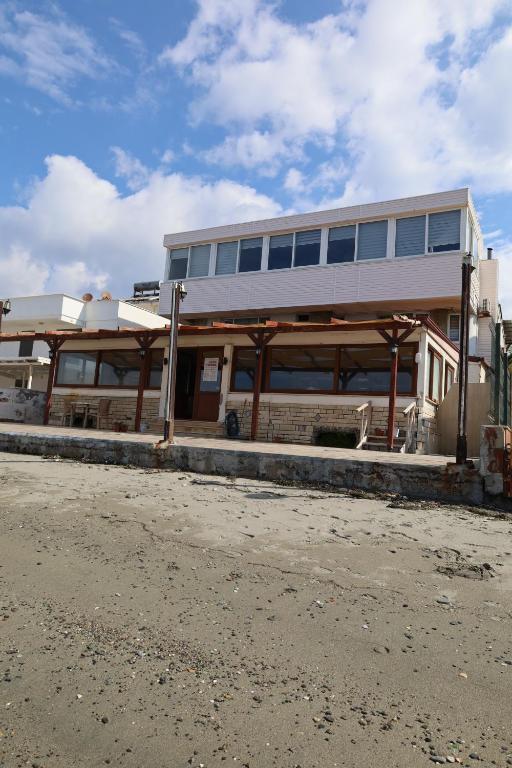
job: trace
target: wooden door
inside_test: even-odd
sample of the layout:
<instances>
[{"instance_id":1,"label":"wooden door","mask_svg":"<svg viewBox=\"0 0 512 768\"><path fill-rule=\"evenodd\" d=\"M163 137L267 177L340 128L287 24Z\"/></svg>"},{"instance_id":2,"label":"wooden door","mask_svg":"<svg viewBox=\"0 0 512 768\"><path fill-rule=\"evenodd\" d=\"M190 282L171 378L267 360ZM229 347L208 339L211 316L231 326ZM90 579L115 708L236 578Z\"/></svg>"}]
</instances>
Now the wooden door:
<instances>
[{"instance_id":1,"label":"wooden door","mask_svg":"<svg viewBox=\"0 0 512 768\"><path fill-rule=\"evenodd\" d=\"M211 421L217 421L219 414L221 382L224 350L220 348L206 348L198 350L196 380L195 395L194 418L198 420Z\"/></svg>"}]
</instances>

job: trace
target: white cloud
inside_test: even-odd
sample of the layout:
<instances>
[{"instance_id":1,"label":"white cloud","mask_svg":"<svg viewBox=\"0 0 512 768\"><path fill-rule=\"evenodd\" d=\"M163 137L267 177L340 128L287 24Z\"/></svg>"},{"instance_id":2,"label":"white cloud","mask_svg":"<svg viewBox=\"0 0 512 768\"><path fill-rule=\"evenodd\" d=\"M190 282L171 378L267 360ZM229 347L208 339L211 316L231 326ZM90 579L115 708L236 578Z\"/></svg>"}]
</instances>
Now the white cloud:
<instances>
[{"instance_id":1,"label":"white cloud","mask_svg":"<svg viewBox=\"0 0 512 768\"><path fill-rule=\"evenodd\" d=\"M23 81L29 86L45 93L59 102L70 105L73 101L69 94L72 87L82 78L90 78L95 79L103 76L114 68L112 60L100 50L86 30L68 21L66 17L54 9L53 15L47 18L24 10L18 11L15 5L9 4L0 9L0 49L3 53L0 57L0 73L11 76Z\"/></svg>"},{"instance_id":2,"label":"white cloud","mask_svg":"<svg viewBox=\"0 0 512 768\"><path fill-rule=\"evenodd\" d=\"M78 295L107 288L117 297L129 295L133 281L163 278L164 264L163 233L274 216L282 212L280 206L267 196L257 193L253 188L225 180L208 182L199 177L188 177L178 173L166 175L160 172L151 173L143 187L130 195L122 196L113 184L99 177L76 157L53 156L46 159L47 175L31 185L24 206L0 207L0 281L2 297L59 290Z\"/></svg>"},{"instance_id":3,"label":"white cloud","mask_svg":"<svg viewBox=\"0 0 512 768\"><path fill-rule=\"evenodd\" d=\"M23 296L43 293L51 269L48 264L37 262L33 259L31 252L18 244L14 243L4 250L4 254L0 259L0 282L2 298L6 298L11 295Z\"/></svg>"},{"instance_id":4,"label":"white cloud","mask_svg":"<svg viewBox=\"0 0 512 768\"><path fill-rule=\"evenodd\" d=\"M148 181L150 174L150 170L137 158L128 152L119 147L113 146L111 150L114 156L115 166L115 175L119 178L125 178L127 185L130 190L135 191L143 187Z\"/></svg>"},{"instance_id":5,"label":"white cloud","mask_svg":"<svg viewBox=\"0 0 512 768\"><path fill-rule=\"evenodd\" d=\"M299 169L291 167L288 171L285 178L284 183L284 188L288 191L294 193L299 193L303 192L305 182L304 175Z\"/></svg>"},{"instance_id":6,"label":"white cloud","mask_svg":"<svg viewBox=\"0 0 512 768\"><path fill-rule=\"evenodd\" d=\"M448 3L444 0L421 0L399 3L400 10L390 16L390 0L369 0L365 3L346 3L340 13L328 15L313 23L293 24L280 18L277 6L264 0L247 0L235 3L224 0L199 0L197 13L182 41L164 51L159 60L176 68L197 89L190 113L192 122L215 121L229 132L222 143L203 154L208 161L274 171L290 162L290 149L307 158L307 146L330 150L335 162L347 169L338 191L338 200L347 203L416 193L469 183L481 191L512 189L512 100L503 98L509 91L509 73L512 69L512 30L493 28L499 13L510 7L506 0L467 0L463 3Z\"/></svg>"}]
</instances>

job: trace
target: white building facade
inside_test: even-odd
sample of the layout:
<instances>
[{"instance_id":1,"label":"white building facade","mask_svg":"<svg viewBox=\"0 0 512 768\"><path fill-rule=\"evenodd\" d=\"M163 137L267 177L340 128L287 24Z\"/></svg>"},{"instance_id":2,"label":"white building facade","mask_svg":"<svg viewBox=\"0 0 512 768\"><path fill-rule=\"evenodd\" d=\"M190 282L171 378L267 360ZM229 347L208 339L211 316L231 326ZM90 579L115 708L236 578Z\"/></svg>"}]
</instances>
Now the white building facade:
<instances>
[{"instance_id":1,"label":"white building facade","mask_svg":"<svg viewBox=\"0 0 512 768\"><path fill-rule=\"evenodd\" d=\"M476 211L468 188L434 194L166 235L163 242L167 252L165 277L160 289L160 315L169 316L172 282L182 279L188 292L179 315L186 324L293 322L366 321L393 316L428 319L429 326L415 333L414 380L400 404L412 399L419 414L435 433L439 407L456 379L457 349L460 335L461 267L466 253L471 252L474 269L471 288L470 343L470 382L484 384L492 362L493 328L500 318L498 295L499 264L485 248ZM363 405L370 398L375 406L384 407L389 379L381 372L382 360L351 381L358 380L357 390L336 386L324 394L315 391L314 371L309 385L306 376L298 374L308 363L282 358L282 365L291 371L287 384L278 385L269 350L261 397L262 404L285 403L299 408L309 403L313 409ZM225 403L232 407L244 397L225 382ZM317 349L328 343L328 339L318 337ZM346 367L353 363L341 352ZM350 358L356 359L360 353L348 352ZM232 371L225 376L233 381Z\"/></svg>"}]
</instances>

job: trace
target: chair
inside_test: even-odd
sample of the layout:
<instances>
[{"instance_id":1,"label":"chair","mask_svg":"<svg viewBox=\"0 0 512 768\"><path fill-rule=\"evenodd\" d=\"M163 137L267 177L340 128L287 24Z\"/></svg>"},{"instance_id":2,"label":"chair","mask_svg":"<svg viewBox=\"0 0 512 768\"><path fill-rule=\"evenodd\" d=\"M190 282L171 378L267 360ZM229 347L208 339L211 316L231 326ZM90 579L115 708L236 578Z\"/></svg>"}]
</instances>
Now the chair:
<instances>
[{"instance_id":1,"label":"chair","mask_svg":"<svg viewBox=\"0 0 512 768\"><path fill-rule=\"evenodd\" d=\"M63 409L61 417L61 426L73 426L74 415L75 409L76 400L76 396L70 395L72 396L63 396Z\"/></svg>"},{"instance_id":2,"label":"chair","mask_svg":"<svg viewBox=\"0 0 512 768\"><path fill-rule=\"evenodd\" d=\"M111 404L111 399L101 398L98 403L98 407L95 413L90 414L92 418L96 420L95 429L101 429L104 422L108 418Z\"/></svg>"}]
</instances>

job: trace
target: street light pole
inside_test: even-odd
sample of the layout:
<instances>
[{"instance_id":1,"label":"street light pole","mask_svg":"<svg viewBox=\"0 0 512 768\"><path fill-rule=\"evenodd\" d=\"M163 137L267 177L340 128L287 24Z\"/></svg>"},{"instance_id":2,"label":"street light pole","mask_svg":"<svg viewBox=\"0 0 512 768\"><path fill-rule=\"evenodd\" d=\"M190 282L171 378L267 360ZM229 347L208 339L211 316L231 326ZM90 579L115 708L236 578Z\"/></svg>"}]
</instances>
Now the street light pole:
<instances>
[{"instance_id":1,"label":"street light pole","mask_svg":"<svg viewBox=\"0 0 512 768\"><path fill-rule=\"evenodd\" d=\"M1 332L2 320L3 316L8 314L11 310L11 304L9 299L5 299L7 300L0 300L0 334Z\"/></svg>"},{"instance_id":2,"label":"street light pole","mask_svg":"<svg viewBox=\"0 0 512 768\"><path fill-rule=\"evenodd\" d=\"M468 381L469 333L470 300L471 284L471 276L474 269L470 252L463 257L462 270L462 281L460 327L459 374L458 427L456 449L456 464L465 464L467 460L467 403Z\"/></svg>"},{"instance_id":3,"label":"street light pole","mask_svg":"<svg viewBox=\"0 0 512 768\"><path fill-rule=\"evenodd\" d=\"M165 403L163 441L172 443L174 436L174 421L175 399L177 355L179 317L179 310L180 300L183 300L187 294L184 284L180 282L175 282L172 287L171 292L171 306L169 340L169 349L167 369L168 371Z\"/></svg>"}]
</instances>

